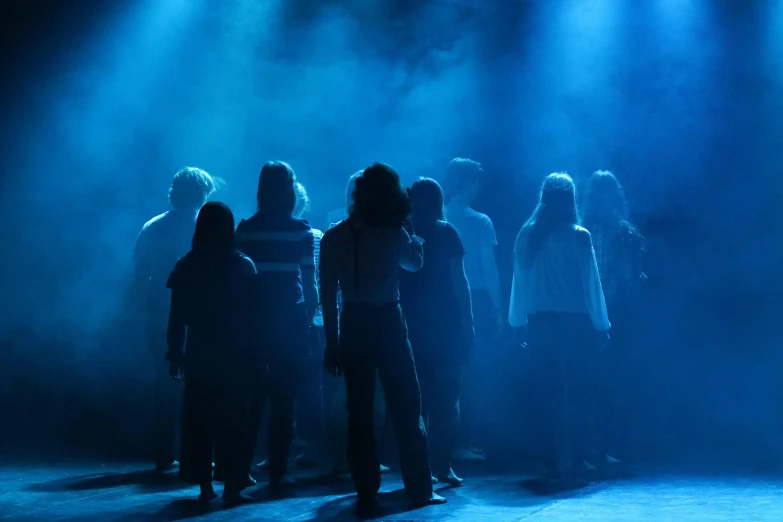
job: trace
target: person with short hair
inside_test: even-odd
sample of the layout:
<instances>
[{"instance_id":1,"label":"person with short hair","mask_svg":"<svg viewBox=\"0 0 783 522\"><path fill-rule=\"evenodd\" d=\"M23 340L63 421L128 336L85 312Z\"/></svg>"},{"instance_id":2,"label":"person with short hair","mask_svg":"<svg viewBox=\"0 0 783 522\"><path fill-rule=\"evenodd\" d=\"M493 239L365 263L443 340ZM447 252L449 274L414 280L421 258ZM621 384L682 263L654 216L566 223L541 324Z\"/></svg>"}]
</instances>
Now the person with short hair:
<instances>
[{"instance_id":1,"label":"person with short hair","mask_svg":"<svg viewBox=\"0 0 783 522\"><path fill-rule=\"evenodd\" d=\"M190 252L178 261L167 282L171 297L167 334L168 350L166 356L172 377L177 380L184 376L184 392L180 478L201 487L200 500L207 502L214 498L212 462L216 455L215 475L220 475L225 483L223 498L226 502L235 503L253 500L240 492L247 479L242 450L250 389L250 369L255 361L254 308L257 304L254 263L235 248L234 218L230 209L222 203L211 202L203 206L199 212Z\"/></svg>"},{"instance_id":2,"label":"person with short hair","mask_svg":"<svg viewBox=\"0 0 783 522\"><path fill-rule=\"evenodd\" d=\"M416 234L424 239L424 265L419 272L400 271L400 294L422 393L422 406L429 433L431 464L434 474L433 481L446 483L452 486L461 486L463 481L452 469L451 460L459 430L459 402L463 368L468 361L475 335L469 285L465 273L463 260L464 250L459 234L453 226L445 221L443 216L444 198L440 185L432 178L420 178L410 187L413 211L412 222Z\"/></svg>"},{"instance_id":3,"label":"person with short hair","mask_svg":"<svg viewBox=\"0 0 783 522\"><path fill-rule=\"evenodd\" d=\"M271 487L283 487L294 482L288 475L287 465L293 434L296 392L302 370L311 347L311 325L317 309L318 300L315 281L315 242L313 232L308 222L293 215L297 205L296 176L290 165L281 161L269 161L260 171L257 194L258 211L249 219L241 221L237 227L237 242L239 249L254 261L263 291L260 300L259 327L261 331L263 365L257 369L258 377L251 393L250 414L250 428L248 434L247 470L250 470L265 401L270 400L270 429L268 459L270 483Z\"/></svg>"},{"instance_id":4,"label":"person with short hair","mask_svg":"<svg viewBox=\"0 0 783 522\"><path fill-rule=\"evenodd\" d=\"M359 509L374 506L381 481L381 476L373 428L376 374L384 387L387 407L394 421L400 453L400 464L406 492L416 505L443 503L445 499L433 492L429 462L426 431L421 415L421 394L404 318L399 304L399 268L410 271L420 270L424 261L420 239L408 232L411 207L410 200L401 186L398 174L388 165L376 164L367 168L357 180L349 217L325 233L321 245L320 282L325 332L327 340L324 362L327 369L336 376L344 372L349 416L348 457L352 478L359 497ZM338 317L338 288L342 296L342 311Z\"/></svg>"},{"instance_id":5,"label":"person with short hair","mask_svg":"<svg viewBox=\"0 0 783 522\"><path fill-rule=\"evenodd\" d=\"M179 387L169 377L165 366L167 320L170 301L166 286L167 280L177 261L189 251L198 212L215 190L218 181L205 171L194 167L186 167L175 173L169 192L170 210L153 218L143 226L137 238L133 255L135 284L144 306L148 349L155 362L154 416L155 434L155 466L157 470L164 471L174 468L179 464L175 459L180 401Z\"/></svg>"},{"instance_id":6,"label":"person with short hair","mask_svg":"<svg viewBox=\"0 0 783 522\"><path fill-rule=\"evenodd\" d=\"M506 326L500 287L500 280L496 260L497 239L493 222L487 215L472 209L485 174L481 163L468 158L456 157L448 163L443 181L446 208L445 217L458 231L465 250L464 262L466 275L469 283L475 323L478 355L471 366L464 369L461 402L461 423L460 440L455 455L456 460L486 460L485 451L473 445L475 437L475 425L481 420L482 396L487 397L482 380L488 370L486 361L490 359L485 352L495 347Z\"/></svg>"},{"instance_id":7,"label":"person with short hair","mask_svg":"<svg viewBox=\"0 0 783 522\"><path fill-rule=\"evenodd\" d=\"M590 233L579 225L576 202L576 190L572 179L566 173L555 173L546 177L541 188L538 205L517 236L514 254L514 271L509 316L511 326L517 328L527 327L530 352L536 366L534 390L542 434L547 478L556 479L563 475L577 474L595 469L588 461L592 434L594 364L602 343L608 339L610 324Z\"/></svg>"}]
</instances>

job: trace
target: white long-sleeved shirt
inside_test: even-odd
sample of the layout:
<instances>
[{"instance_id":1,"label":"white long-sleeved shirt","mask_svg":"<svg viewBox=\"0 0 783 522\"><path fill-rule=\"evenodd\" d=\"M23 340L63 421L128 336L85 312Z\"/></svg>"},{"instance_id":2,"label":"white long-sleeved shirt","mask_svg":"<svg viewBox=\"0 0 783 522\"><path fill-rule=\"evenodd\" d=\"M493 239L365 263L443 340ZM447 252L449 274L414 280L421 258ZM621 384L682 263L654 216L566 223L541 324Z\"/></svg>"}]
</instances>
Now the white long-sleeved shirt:
<instances>
[{"instance_id":1,"label":"white long-sleeved shirt","mask_svg":"<svg viewBox=\"0 0 783 522\"><path fill-rule=\"evenodd\" d=\"M556 312L588 314L595 329L599 331L608 331L611 327L608 317L605 300L600 281L596 259L589 232L582 227L569 225L556 228L539 247L537 252L530 259L528 247L528 232L523 229L518 236L514 256L514 272L508 322L514 327L524 327L527 323L527 316L539 312Z\"/></svg>"},{"instance_id":2,"label":"white long-sleeved shirt","mask_svg":"<svg viewBox=\"0 0 783 522\"><path fill-rule=\"evenodd\" d=\"M364 303L378 305L393 303L399 301L399 268L414 272L420 269L423 264L422 240L414 235L413 239L404 228L376 228L365 226L355 231L348 220L339 223L325 233L321 241L319 280L322 288L339 288L343 303Z\"/></svg>"}]
</instances>

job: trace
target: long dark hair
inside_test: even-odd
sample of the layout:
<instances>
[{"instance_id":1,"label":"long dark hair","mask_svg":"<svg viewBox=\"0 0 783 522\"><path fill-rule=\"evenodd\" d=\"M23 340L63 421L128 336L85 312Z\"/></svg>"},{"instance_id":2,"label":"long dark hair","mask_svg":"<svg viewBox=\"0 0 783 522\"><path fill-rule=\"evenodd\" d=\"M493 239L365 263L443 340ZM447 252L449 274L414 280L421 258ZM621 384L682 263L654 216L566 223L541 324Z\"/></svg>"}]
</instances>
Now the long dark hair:
<instances>
[{"instance_id":1,"label":"long dark hair","mask_svg":"<svg viewBox=\"0 0 783 522\"><path fill-rule=\"evenodd\" d=\"M598 170L589 178L585 192L583 211L583 219L589 230L590 225L607 226L620 226L627 223L628 217L627 203L623 187L613 173L607 170Z\"/></svg>"},{"instance_id":2,"label":"long dark hair","mask_svg":"<svg viewBox=\"0 0 783 522\"><path fill-rule=\"evenodd\" d=\"M387 164L377 163L364 170L361 176L356 179L356 188L353 193L353 204L349 209L349 217L361 220L374 227L391 227L404 226L410 218L411 212L411 202L406 192L401 185L399 176L393 168Z\"/></svg>"},{"instance_id":3,"label":"long dark hair","mask_svg":"<svg viewBox=\"0 0 783 522\"><path fill-rule=\"evenodd\" d=\"M296 189L296 175L290 165L282 161L270 161L265 164L260 172L257 193L257 202L259 211L276 215L289 216L293 214L298 199Z\"/></svg>"},{"instance_id":4,"label":"long dark hair","mask_svg":"<svg viewBox=\"0 0 783 522\"><path fill-rule=\"evenodd\" d=\"M412 215L413 224L415 229L423 229L431 228L439 221L444 220L444 193L439 183L432 178L420 177L415 181L411 187Z\"/></svg>"},{"instance_id":5,"label":"long dark hair","mask_svg":"<svg viewBox=\"0 0 783 522\"><path fill-rule=\"evenodd\" d=\"M579 224L576 201L576 187L571 177L566 172L549 174L545 179L540 190L539 201L531 216L521 229L520 234L527 233L527 244L528 262L532 261L542 245L556 227L566 224L575 225Z\"/></svg>"},{"instance_id":6,"label":"long dark hair","mask_svg":"<svg viewBox=\"0 0 783 522\"><path fill-rule=\"evenodd\" d=\"M200 210L197 218L195 231L192 241L192 252L199 254L204 254L212 256L227 256L235 251L235 236L234 232L235 222L233 214L228 206L220 202L207 202Z\"/></svg>"}]
</instances>

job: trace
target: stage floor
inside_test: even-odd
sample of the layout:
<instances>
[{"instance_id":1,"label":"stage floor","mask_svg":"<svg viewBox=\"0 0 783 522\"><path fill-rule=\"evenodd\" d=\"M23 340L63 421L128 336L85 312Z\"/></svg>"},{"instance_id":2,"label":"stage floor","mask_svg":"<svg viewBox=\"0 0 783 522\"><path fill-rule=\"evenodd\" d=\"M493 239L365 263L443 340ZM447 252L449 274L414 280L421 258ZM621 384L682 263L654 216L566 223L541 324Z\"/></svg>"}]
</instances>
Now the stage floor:
<instances>
[{"instance_id":1,"label":"stage floor","mask_svg":"<svg viewBox=\"0 0 783 522\"><path fill-rule=\"evenodd\" d=\"M385 474L380 501L381 509L374 520L437 521L602 521L625 520L664 521L783 521L783 479L734 476L691 476L639 472L635 478L578 485L566 491L546 492L531 487L528 477L511 474L490 474L475 470L465 473L466 483L462 488L439 490L449 501L448 505L411 510L402 493L399 473ZM218 498L204 511L195 499L197 488L178 483L175 476L156 476L140 465L107 463L103 464L33 465L5 465L0 468L0 520L78 521L193 520L216 521L339 521L356 519L350 478L335 480L312 473L300 476L303 483L283 498L272 498L264 484L247 491L259 501L253 504L227 508Z\"/></svg>"}]
</instances>

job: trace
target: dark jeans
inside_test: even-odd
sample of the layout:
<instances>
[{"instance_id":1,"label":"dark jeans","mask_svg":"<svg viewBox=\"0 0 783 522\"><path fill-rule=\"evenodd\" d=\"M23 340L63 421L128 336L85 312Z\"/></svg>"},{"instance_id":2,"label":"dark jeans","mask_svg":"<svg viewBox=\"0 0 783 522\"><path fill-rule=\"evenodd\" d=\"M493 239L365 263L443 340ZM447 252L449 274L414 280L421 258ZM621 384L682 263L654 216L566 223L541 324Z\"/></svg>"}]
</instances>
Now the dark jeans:
<instances>
[{"instance_id":1,"label":"dark jeans","mask_svg":"<svg viewBox=\"0 0 783 522\"><path fill-rule=\"evenodd\" d=\"M306 359L308 332L309 325L306 316L304 304L294 306L284 307L270 306L263 310L260 330L264 345L260 349L259 361L256 374L251 383L245 463L248 473L252 464L258 439L258 433L266 401L270 401L270 412L268 450L270 479L277 479L286 473L292 438L295 415L295 401L303 363Z\"/></svg>"},{"instance_id":2,"label":"dark jeans","mask_svg":"<svg viewBox=\"0 0 783 522\"><path fill-rule=\"evenodd\" d=\"M536 407L535 418L540 428L539 434L543 443L544 458L548 467L559 469L570 463L577 466L587 459L594 444L593 435L595 375L594 366L597 356L597 346L598 334L593 330L589 317L575 314L545 312L529 316L528 336L532 362L536 368L533 379L533 391Z\"/></svg>"},{"instance_id":3,"label":"dark jeans","mask_svg":"<svg viewBox=\"0 0 783 522\"><path fill-rule=\"evenodd\" d=\"M489 351L496 349L497 341L495 337L496 324L492 312L492 307L489 295L485 290L473 290L471 294L475 326L476 341L469 362L464 368L462 387L460 399L460 426L458 434L458 442L464 446L473 442L478 425L485 424L491 420L481 413L487 411L487 397L491 397L491 392L487 388L485 380L490 373L490 362Z\"/></svg>"},{"instance_id":4,"label":"dark jeans","mask_svg":"<svg viewBox=\"0 0 783 522\"><path fill-rule=\"evenodd\" d=\"M323 348L310 356L300 367L300 374L297 379L296 402L296 427L298 436L310 445L317 445L322 442L324 435L323 375Z\"/></svg>"},{"instance_id":5,"label":"dark jeans","mask_svg":"<svg viewBox=\"0 0 783 522\"><path fill-rule=\"evenodd\" d=\"M445 477L451 469L451 458L458 436L460 412L459 405L460 390L462 379L462 365L440 367L420 367L418 373L422 396L423 413L427 423L429 437L431 466L434 473L439 477Z\"/></svg>"},{"instance_id":6,"label":"dark jeans","mask_svg":"<svg viewBox=\"0 0 783 522\"><path fill-rule=\"evenodd\" d=\"M147 329L148 337L148 346L152 359L154 370L154 399L153 397L155 463L156 467L163 468L171 465L176 459L176 447L177 449L182 396L182 389L181 384L175 381L169 374L169 363L164 360L167 352L166 341L166 327L158 321L149 320Z\"/></svg>"},{"instance_id":7,"label":"dark jeans","mask_svg":"<svg viewBox=\"0 0 783 522\"><path fill-rule=\"evenodd\" d=\"M183 423L180 477L183 481L199 484L212 482L212 463L215 458L215 476L226 482L239 483L246 474L242 449L245 439L249 387L247 380L240 377L238 368L230 372L221 372L212 365L208 367L189 369L186 365L183 410Z\"/></svg>"},{"instance_id":8,"label":"dark jeans","mask_svg":"<svg viewBox=\"0 0 783 522\"><path fill-rule=\"evenodd\" d=\"M421 415L421 397L416 370L407 334L407 329L399 306L395 304L380 306L345 303L340 320L340 340L343 357L349 419L348 442L348 457L352 478L359 497L373 498L380 488L381 478L374 431L374 405L376 372L384 389L388 411L393 421L399 447L401 471L407 495L413 499L428 498L432 493L426 429Z\"/></svg>"},{"instance_id":9,"label":"dark jeans","mask_svg":"<svg viewBox=\"0 0 783 522\"><path fill-rule=\"evenodd\" d=\"M636 438L633 433L632 418L635 411L634 376L639 373L634 368L635 358L638 354L637 345L638 333L641 329L641 322L639 316L638 303L631 301L609 304L608 310L612 325L611 340L606 350L599 354L597 361L596 376L596 451L601 454L606 453L622 459L628 459L633 452L632 441Z\"/></svg>"}]
</instances>

